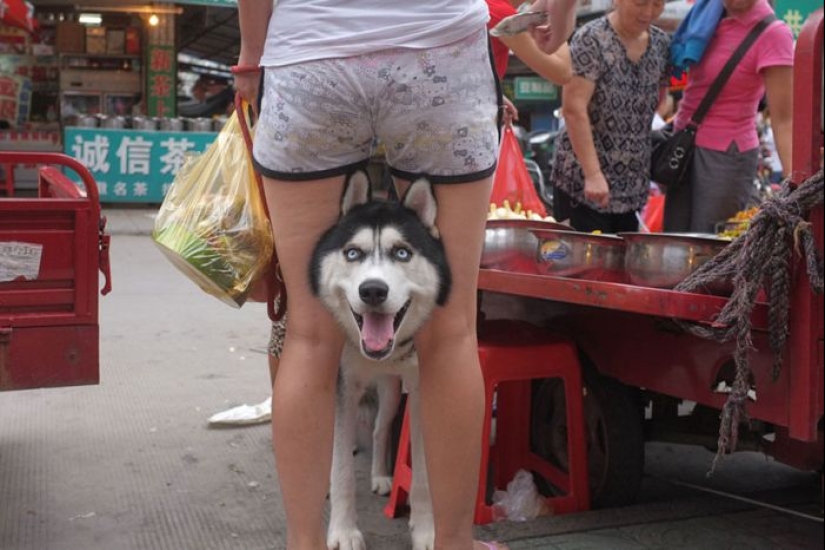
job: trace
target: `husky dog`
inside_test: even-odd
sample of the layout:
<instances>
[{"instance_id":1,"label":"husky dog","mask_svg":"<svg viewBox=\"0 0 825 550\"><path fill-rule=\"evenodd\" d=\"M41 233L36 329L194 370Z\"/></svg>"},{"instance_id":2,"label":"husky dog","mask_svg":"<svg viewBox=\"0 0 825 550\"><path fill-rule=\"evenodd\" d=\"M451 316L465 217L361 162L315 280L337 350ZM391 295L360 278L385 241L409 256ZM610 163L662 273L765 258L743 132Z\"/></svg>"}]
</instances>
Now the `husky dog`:
<instances>
[{"instance_id":1,"label":"husky dog","mask_svg":"<svg viewBox=\"0 0 825 550\"><path fill-rule=\"evenodd\" d=\"M369 179L359 171L349 179L342 201L342 214L338 223L323 235L313 254L310 271L312 290L332 313L344 330L347 340L342 356L335 426L333 465L331 476L331 513L327 543L330 550L365 550L365 543L357 522L353 450L356 440L358 403L370 385L376 384L379 396L379 407L373 434L372 491L385 496L391 490L392 478L388 470L389 439L392 422L400 401L400 377L408 390L411 409L411 433L414 477L410 493L411 509L410 526L414 550L433 550L434 528L418 413L418 362L412 339L436 306L446 303L451 285L451 276L435 224L436 203L431 184L424 178L413 183L400 203L371 200Z\"/></svg>"}]
</instances>

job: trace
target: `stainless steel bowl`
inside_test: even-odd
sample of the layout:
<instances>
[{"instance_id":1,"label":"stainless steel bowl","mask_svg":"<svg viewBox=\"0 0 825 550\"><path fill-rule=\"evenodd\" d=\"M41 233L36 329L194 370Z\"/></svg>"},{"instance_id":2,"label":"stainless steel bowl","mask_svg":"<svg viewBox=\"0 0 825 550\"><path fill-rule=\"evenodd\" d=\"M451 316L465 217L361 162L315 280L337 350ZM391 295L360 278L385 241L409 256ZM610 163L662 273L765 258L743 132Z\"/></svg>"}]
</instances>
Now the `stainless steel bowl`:
<instances>
[{"instance_id":1,"label":"stainless steel bowl","mask_svg":"<svg viewBox=\"0 0 825 550\"><path fill-rule=\"evenodd\" d=\"M108 117L101 117L101 127L111 129L122 129L126 127L126 119L121 116L112 116Z\"/></svg>"},{"instance_id":2,"label":"stainless steel bowl","mask_svg":"<svg viewBox=\"0 0 825 550\"><path fill-rule=\"evenodd\" d=\"M97 116L91 115L78 115L76 125L80 127L87 128L94 128L99 127L100 120Z\"/></svg>"},{"instance_id":3,"label":"stainless steel bowl","mask_svg":"<svg viewBox=\"0 0 825 550\"><path fill-rule=\"evenodd\" d=\"M158 121L156 118L138 117L133 117L132 124L133 128L138 130L145 131L156 131L158 128Z\"/></svg>"},{"instance_id":4,"label":"stainless steel bowl","mask_svg":"<svg viewBox=\"0 0 825 550\"><path fill-rule=\"evenodd\" d=\"M696 234L641 233L623 233L619 235L628 243L625 258L625 269L630 283L640 286L667 289L675 287L691 273L722 251L731 242L711 235ZM727 295L733 290L731 281L722 281L711 286L706 290L714 294Z\"/></svg>"},{"instance_id":5,"label":"stainless steel bowl","mask_svg":"<svg viewBox=\"0 0 825 550\"><path fill-rule=\"evenodd\" d=\"M517 272L534 274L538 273L536 258L538 243L537 237L531 233L531 229L570 228L561 224L550 222L527 220L491 220L486 223L485 240L481 263L481 268L496 269Z\"/></svg>"},{"instance_id":6,"label":"stainless steel bowl","mask_svg":"<svg viewBox=\"0 0 825 550\"><path fill-rule=\"evenodd\" d=\"M623 239L613 235L587 233L572 231L532 229L532 233L539 239L537 261L539 272L548 275L609 282L625 282L624 265L625 243Z\"/></svg>"},{"instance_id":7,"label":"stainless steel bowl","mask_svg":"<svg viewBox=\"0 0 825 550\"><path fill-rule=\"evenodd\" d=\"M214 128L213 120L210 118L197 118L193 119L188 119L186 122L188 126L188 130L192 132L213 132Z\"/></svg>"},{"instance_id":8,"label":"stainless steel bowl","mask_svg":"<svg viewBox=\"0 0 825 550\"><path fill-rule=\"evenodd\" d=\"M185 124L184 119L180 118L161 118L159 122L159 126L162 131L173 132L181 132L185 131Z\"/></svg>"}]
</instances>

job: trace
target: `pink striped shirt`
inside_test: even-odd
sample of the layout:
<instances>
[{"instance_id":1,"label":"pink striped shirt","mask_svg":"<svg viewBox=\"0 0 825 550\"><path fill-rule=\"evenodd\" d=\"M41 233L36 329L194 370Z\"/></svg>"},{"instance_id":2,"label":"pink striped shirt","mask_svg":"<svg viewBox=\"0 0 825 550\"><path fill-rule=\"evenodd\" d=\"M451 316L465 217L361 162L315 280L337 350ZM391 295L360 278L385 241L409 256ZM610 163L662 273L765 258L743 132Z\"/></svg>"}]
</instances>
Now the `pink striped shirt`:
<instances>
[{"instance_id":1,"label":"pink striped shirt","mask_svg":"<svg viewBox=\"0 0 825 550\"><path fill-rule=\"evenodd\" d=\"M794 39L789 26L778 20L764 32L742 60L715 101L699 129L696 142L699 147L725 152L732 142L736 142L739 151L747 151L759 146L756 125L758 105L765 92L765 88L762 71L769 67L793 65ZM676 130L685 127L718 74L753 27L773 11L767 0L758 0L748 13L738 17L728 16L721 21L701 61L690 69L689 79L675 124Z\"/></svg>"}]
</instances>

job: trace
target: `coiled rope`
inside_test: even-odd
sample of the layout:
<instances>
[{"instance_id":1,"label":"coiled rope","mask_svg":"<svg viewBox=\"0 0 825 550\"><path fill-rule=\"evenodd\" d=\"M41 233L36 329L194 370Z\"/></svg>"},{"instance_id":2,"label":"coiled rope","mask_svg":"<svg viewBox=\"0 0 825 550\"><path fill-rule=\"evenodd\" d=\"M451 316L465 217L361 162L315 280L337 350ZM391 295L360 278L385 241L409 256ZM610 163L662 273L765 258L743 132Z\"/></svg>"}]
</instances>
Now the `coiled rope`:
<instances>
[{"instance_id":1,"label":"coiled rope","mask_svg":"<svg viewBox=\"0 0 825 550\"><path fill-rule=\"evenodd\" d=\"M737 450L740 423L748 418L746 408L751 378L749 354L754 348L751 334L752 322L751 316L760 290L764 287L769 297L768 309L770 346L773 356L773 378L778 380L783 364L783 351L789 335L789 315L791 291L791 268L794 249L804 258L812 290L817 294L823 294L823 260L818 253L811 225L805 218L810 210L823 204L824 194L822 170L795 188L786 180L778 194L765 200L751 222L749 229L715 257L690 275L676 287L675 291L690 292L705 288L713 282L733 279L735 291L712 325L703 325L680 321L678 325L696 336L721 342L736 341L735 354L736 374L731 393L722 411L717 454L714 460L711 474L722 455Z\"/></svg>"}]
</instances>

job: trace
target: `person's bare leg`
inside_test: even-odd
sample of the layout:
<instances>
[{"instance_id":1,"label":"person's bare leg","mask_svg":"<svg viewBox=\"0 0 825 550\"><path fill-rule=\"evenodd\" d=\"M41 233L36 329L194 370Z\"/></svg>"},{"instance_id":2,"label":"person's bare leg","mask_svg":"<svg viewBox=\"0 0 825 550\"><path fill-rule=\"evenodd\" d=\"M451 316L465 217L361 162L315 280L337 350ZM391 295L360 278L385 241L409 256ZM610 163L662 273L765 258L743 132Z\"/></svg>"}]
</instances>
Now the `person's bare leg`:
<instances>
[{"instance_id":1,"label":"person's bare leg","mask_svg":"<svg viewBox=\"0 0 825 550\"><path fill-rule=\"evenodd\" d=\"M278 253L289 299L289 326L273 392L272 419L273 443L287 522L287 550L326 550L323 517L331 467L335 390L343 338L335 322L311 292L308 275L311 253L324 231L336 222L339 215L343 177L328 180L309 182L281 182L266 180L266 191Z\"/></svg>"},{"instance_id":2,"label":"person's bare leg","mask_svg":"<svg viewBox=\"0 0 825 550\"><path fill-rule=\"evenodd\" d=\"M280 358L277 357L271 354L268 354L268 365L270 377L271 385L273 388L275 381L280 362Z\"/></svg>"},{"instance_id":3,"label":"person's bare leg","mask_svg":"<svg viewBox=\"0 0 825 550\"><path fill-rule=\"evenodd\" d=\"M418 336L416 342L420 363L420 386L421 414L427 466L432 496L436 535L435 550L483 550L491 547L473 541L472 530L475 499L478 487L484 400L483 384L478 355L476 331L477 279L491 186L489 179L482 182L436 186L438 213L437 225L445 246L453 277L453 289L446 307L437 308L431 320Z\"/></svg>"}]
</instances>

